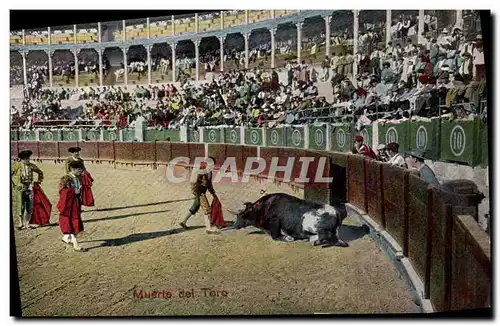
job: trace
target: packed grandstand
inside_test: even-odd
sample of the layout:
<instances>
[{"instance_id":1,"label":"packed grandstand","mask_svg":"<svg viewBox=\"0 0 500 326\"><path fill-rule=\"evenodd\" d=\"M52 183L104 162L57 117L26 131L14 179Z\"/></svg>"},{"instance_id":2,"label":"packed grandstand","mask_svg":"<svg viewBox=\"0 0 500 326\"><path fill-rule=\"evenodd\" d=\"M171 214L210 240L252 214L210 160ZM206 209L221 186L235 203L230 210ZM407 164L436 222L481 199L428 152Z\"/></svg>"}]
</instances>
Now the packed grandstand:
<instances>
[{"instance_id":1,"label":"packed grandstand","mask_svg":"<svg viewBox=\"0 0 500 326\"><path fill-rule=\"evenodd\" d=\"M40 128L128 128L140 116L146 120L149 128L168 128L212 126L274 126L330 122L355 122L359 130L377 120L404 121L410 119L423 120L438 116L450 119L472 119L479 115L486 119L486 97L484 53L478 12L465 10L343 11L238 10L226 12L210 12L180 17L160 17L110 23L102 23L48 28L42 31L11 31L10 80L11 88L21 90L11 101L11 126L22 130ZM59 48L67 44L86 45L75 52ZM37 50L24 51L26 45L35 45ZM89 44L96 44L97 49L89 48ZM123 51L118 46L128 46Z\"/></svg>"}]
</instances>

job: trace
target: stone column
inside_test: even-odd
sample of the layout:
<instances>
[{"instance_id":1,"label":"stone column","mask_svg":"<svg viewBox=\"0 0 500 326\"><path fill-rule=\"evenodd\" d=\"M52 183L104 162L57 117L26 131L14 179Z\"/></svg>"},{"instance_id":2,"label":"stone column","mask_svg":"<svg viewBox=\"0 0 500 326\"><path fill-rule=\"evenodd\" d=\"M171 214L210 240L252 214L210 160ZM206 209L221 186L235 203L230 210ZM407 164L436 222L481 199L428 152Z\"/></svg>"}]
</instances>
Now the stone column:
<instances>
[{"instance_id":1,"label":"stone column","mask_svg":"<svg viewBox=\"0 0 500 326\"><path fill-rule=\"evenodd\" d=\"M172 36L176 35L175 34L175 19L173 14L171 17L172 32Z\"/></svg>"},{"instance_id":2,"label":"stone column","mask_svg":"<svg viewBox=\"0 0 500 326\"><path fill-rule=\"evenodd\" d=\"M49 78L49 87L53 88L53 70L52 53L53 55L52 51L48 50L50 51L46 51L46 52L48 56L48 60Z\"/></svg>"},{"instance_id":3,"label":"stone column","mask_svg":"<svg viewBox=\"0 0 500 326\"><path fill-rule=\"evenodd\" d=\"M125 87L128 83L128 67L127 56L128 48L124 47L126 48L122 48L123 53L124 69L124 81Z\"/></svg>"},{"instance_id":4,"label":"stone column","mask_svg":"<svg viewBox=\"0 0 500 326\"><path fill-rule=\"evenodd\" d=\"M353 25L353 53L355 56L358 52L359 32L359 10L353 10L353 16L354 20ZM358 72L358 68L357 64L353 64L353 76L357 76Z\"/></svg>"},{"instance_id":5,"label":"stone column","mask_svg":"<svg viewBox=\"0 0 500 326\"><path fill-rule=\"evenodd\" d=\"M122 32L123 30L122 37L122 41L125 42L126 40L126 24L125 20L122 20Z\"/></svg>"},{"instance_id":6,"label":"stone column","mask_svg":"<svg viewBox=\"0 0 500 326\"><path fill-rule=\"evenodd\" d=\"M77 28L76 24L73 25L74 35L74 43L77 44Z\"/></svg>"},{"instance_id":7,"label":"stone column","mask_svg":"<svg viewBox=\"0 0 500 326\"><path fill-rule=\"evenodd\" d=\"M79 50L73 50L74 55L75 67L75 87L79 87L79 63L78 56Z\"/></svg>"},{"instance_id":8,"label":"stone column","mask_svg":"<svg viewBox=\"0 0 500 326\"><path fill-rule=\"evenodd\" d=\"M195 70L196 75L195 78L196 81L199 81L199 50L200 40L194 40L193 42L195 46L195 59L196 63Z\"/></svg>"},{"instance_id":9,"label":"stone column","mask_svg":"<svg viewBox=\"0 0 500 326\"><path fill-rule=\"evenodd\" d=\"M325 18L324 16L325 24L325 52L326 56L330 56L330 52L331 36L331 30L330 25L332 17L330 16L326 16Z\"/></svg>"},{"instance_id":10,"label":"stone column","mask_svg":"<svg viewBox=\"0 0 500 326\"><path fill-rule=\"evenodd\" d=\"M47 30L48 34L48 44L50 47L51 43L51 29L49 26Z\"/></svg>"},{"instance_id":11,"label":"stone column","mask_svg":"<svg viewBox=\"0 0 500 326\"><path fill-rule=\"evenodd\" d=\"M25 34L25 30L23 28L22 33L22 45L25 46L26 44Z\"/></svg>"},{"instance_id":12,"label":"stone column","mask_svg":"<svg viewBox=\"0 0 500 326\"><path fill-rule=\"evenodd\" d=\"M248 25L248 20L249 22L248 15L248 10L245 10L245 25Z\"/></svg>"},{"instance_id":13,"label":"stone column","mask_svg":"<svg viewBox=\"0 0 500 326\"><path fill-rule=\"evenodd\" d=\"M421 44L423 43L424 38L425 38L423 34L424 32L424 28L425 24L424 19L424 10L419 10L418 25L418 43Z\"/></svg>"},{"instance_id":14,"label":"stone column","mask_svg":"<svg viewBox=\"0 0 500 326\"><path fill-rule=\"evenodd\" d=\"M243 33L245 48L245 69L248 69L249 63L249 45L248 43L250 34L246 32Z\"/></svg>"},{"instance_id":15,"label":"stone column","mask_svg":"<svg viewBox=\"0 0 500 326\"><path fill-rule=\"evenodd\" d=\"M148 84L151 84L152 82L151 57L151 53L152 45L146 45L147 55L148 74Z\"/></svg>"},{"instance_id":16,"label":"stone column","mask_svg":"<svg viewBox=\"0 0 500 326\"><path fill-rule=\"evenodd\" d=\"M391 36L392 18L392 11L390 10L386 10L386 48L391 40Z\"/></svg>"},{"instance_id":17,"label":"stone column","mask_svg":"<svg viewBox=\"0 0 500 326\"><path fill-rule=\"evenodd\" d=\"M102 35L101 24L102 23L98 22L98 42L101 43L102 41Z\"/></svg>"},{"instance_id":18,"label":"stone column","mask_svg":"<svg viewBox=\"0 0 500 326\"><path fill-rule=\"evenodd\" d=\"M22 58L23 64L23 73L24 85L27 90L28 85L27 70L27 64L26 59L28 52L26 51L21 51Z\"/></svg>"},{"instance_id":19,"label":"stone column","mask_svg":"<svg viewBox=\"0 0 500 326\"><path fill-rule=\"evenodd\" d=\"M170 44L172 51L172 78L174 84L176 81L176 53L175 53L177 42L172 42Z\"/></svg>"},{"instance_id":20,"label":"stone column","mask_svg":"<svg viewBox=\"0 0 500 326\"><path fill-rule=\"evenodd\" d=\"M455 27L457 27L463 30L463 11L461 10L456 10L456 22Z\"/></svg>"},{"instance_id":21,"label":"stone column","mask_svg":"<svg viewBox=\"0 0 500 326\"><path fill-rule=\"evenodd\" d=\"M272 28L268 31L270 31L271 41L271 68L275 68L275 36L277 28Z\"/></svg>"},{"instance_id":22,"label":"stone column","mask_svg":"<svg viewBox=\"0 0 500 326\"><path fill-rule=\"evenodd\" d=\"M273 9L270 11L271 19L275 19L275 10Z\"/></svg>"},{"instance_id":23,"label":"stone column","mask_svg":"<svg viewBox=\"0 0 500 326\"><path fill-rule=\"evenodd\" d=\"M102 88L103 84L103 51L102 49L98 49L98 53L99 67L99 84Z\"/></svg>"},{"instance_id":24,"label":"stone column","mask_svg":"<svg viewBox=\"0 0 500 326\"><path fill-rule=\"evenodd\" d=\"M195 33L199 33L199 20L198 13L195 13Z\"/></svg>"},{"instance_id":25,"label":"stone column","mask_svg":"<svg viewBox=\"0 0 500 326\"><path fill-rule=\"evenodd\" d=\"M147 39L150 39L150 21L149 16L146 20L146 27Z\"/></svg>"},{"instance_id":26,"label":"stone column","mask_svg":"<svg viewBox=\"0 0 500 326\"><path fill-rule=\"evenodd\" d=\"M303 22L300 22L296 24L297 28L297 60L299 64L301 61L301 44L302 30Z\"/></svg>"},{"instance_id":27,"label":"stone column","mask_svg":"<svg viewBox=\"0 0 500 326\"><path fill-rule=\"evenodd\" d=\"M223 30L224 28L224 11L220 11L220 16L221 22L220 29Z\"/></svg>"},{"instance_id":28,"label":"stone column","mask_svg":"<svg viewBox=\"0 0 500 326\"><path fill-rule=\"evenodd\" d=\"M223 72L224 70L224 44L226 36L224 35L219 37L220 47L220 71Z\"/></svg>"}]
</instances>

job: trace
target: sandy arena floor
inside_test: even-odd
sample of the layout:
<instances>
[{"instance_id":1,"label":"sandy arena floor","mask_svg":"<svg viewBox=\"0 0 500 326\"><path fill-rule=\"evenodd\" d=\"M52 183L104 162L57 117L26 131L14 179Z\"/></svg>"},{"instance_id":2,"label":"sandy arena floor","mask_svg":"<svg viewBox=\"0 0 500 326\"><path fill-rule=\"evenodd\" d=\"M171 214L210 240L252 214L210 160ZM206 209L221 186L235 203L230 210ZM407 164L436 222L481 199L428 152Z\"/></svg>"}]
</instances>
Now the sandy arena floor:
<instances>
[{"instance_id":1,"label":"sandy arena floor","mask_svg":"<svg viewBox=\"0 0 500 326\"><path fill-rule=\"evenodd\" d=\"M75 252L61 241L62 235L58 226L42 227L30 230L15 231L22 309L24 316L80 316L240 314L377 313L418 312L408 286L373 239L366 235L357 220L348 217L340 235L351 244L349 248L311 248L308 243L278 243L253 228L225 231L220 235L205 235L200 212L187 223L194 229L183 231L176 224L183 218L192 202L188 184L175 185L167 183L164 169L152 170L113 169L108 165L89 165L88 169L96 181L93 188L97 206L85 209L83 216L85 231L80 238L81 245L90 251L83 253ZM286 186L280 187L252 181L252 184L215 184L224 209L237 209L243 201L254 201L260 197L259 190L267 188L267 192L291 192ZM59 179L63 175L64 165L39 164L47 177L42 186L53 205L52 221L59 221L56 209ZM133 291L162 291L161 298L136 298ZM195 297L180 297L180 291L190 292ZM232 216L226 211L225 220L231 220ZM172 298L163 298L170 292Z\"/></svg>"}]
</instances>

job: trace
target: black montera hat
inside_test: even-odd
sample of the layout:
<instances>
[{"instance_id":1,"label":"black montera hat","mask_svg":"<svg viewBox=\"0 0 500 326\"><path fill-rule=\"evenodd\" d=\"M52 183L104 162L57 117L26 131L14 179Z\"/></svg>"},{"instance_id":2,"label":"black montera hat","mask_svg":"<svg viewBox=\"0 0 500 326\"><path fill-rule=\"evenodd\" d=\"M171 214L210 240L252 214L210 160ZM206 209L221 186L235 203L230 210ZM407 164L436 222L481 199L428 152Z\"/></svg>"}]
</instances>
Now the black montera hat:
<instances>
[{"instance_id":1,"label":"black montera hat","mask_svg":"<svg viewBox=\"0 0 500 326\"><path fill-rule=\"evenodd\" d=\"M69 163L69 168L76 169L83 169L83 165L81 161L73 161Z\"/></svg>"},{"instance_id":2,"label":"black montera hat","mask_svg":"<svg viewBox=\"0 0 500 326\"><path fill-rule=\"evenodd\" d=\"M70 147L68 150L68 152L73 153L82 151L81 150L81 148L79 147Z\"/></svg>"},{"instance_id":3,"label":"black montera hat","mask_svg":"<svg viewBox=\"0 0 500 326\"><path fill-rule=\"evenodd\" d=\"M24 150L20 152L19 151L18 157L21 159L26 159L30 157L31 157L32 153L32 151L30 150Z\"/></svg>"}]
</instances>

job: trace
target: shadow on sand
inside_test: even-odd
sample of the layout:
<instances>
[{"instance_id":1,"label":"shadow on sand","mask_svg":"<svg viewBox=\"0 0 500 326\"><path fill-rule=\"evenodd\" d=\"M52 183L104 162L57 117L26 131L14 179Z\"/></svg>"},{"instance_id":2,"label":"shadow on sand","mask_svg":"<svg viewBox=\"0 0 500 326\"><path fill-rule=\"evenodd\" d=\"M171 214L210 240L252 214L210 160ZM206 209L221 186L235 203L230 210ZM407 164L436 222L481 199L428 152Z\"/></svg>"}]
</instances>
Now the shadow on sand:
<instances>
[{"instance_id":1,"label":"shadow on sand","mask_svg":"<svg viewBox=\"0 0 500 326\"><path fill-rule=\"evenodd\" d=\"M106 217L94 219L86 219L82 221L85 223L89 223L107 220L115 220L138 216L152 214L163 213L171 211L169 210L161 210L157 211L149 212L136 213L128 214L113 216Z\"/></svg>"},{"instance_id":2,"label":"shadow on sand","mask_svg":"<svg viewBox=\"0 0 500 326\"><path fill-rule=\"evenodd\" d=\"M86 212L101 212L117 210L131 208L144 207L158 205L173 203L193 200L193 198L188 198L184 199L172 200L168 201L160 202L144 204L125 206L118 207L104 208L92 210L86 210Z\"/></svg>"},{"instance_id":3,"label":"shadow on sand","mask_svg":"<svg viewBox=\"0 0 500 326\"><path fill-rule=\"evenodd\" d=\"M179 228L163 231L131 234L122 238L108 239L104 239L84 241L80 241L79 243L102 242L102 244L95 246L86 248L86 250L90 250L102 247L109 247L120 246L132 243L141 241L154 239L187 231L190 231L202 228L205 226L194 226L186 230Z\"/></svg>"}]
</instances>

